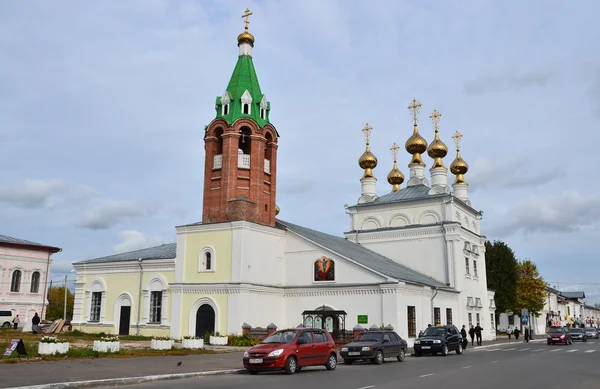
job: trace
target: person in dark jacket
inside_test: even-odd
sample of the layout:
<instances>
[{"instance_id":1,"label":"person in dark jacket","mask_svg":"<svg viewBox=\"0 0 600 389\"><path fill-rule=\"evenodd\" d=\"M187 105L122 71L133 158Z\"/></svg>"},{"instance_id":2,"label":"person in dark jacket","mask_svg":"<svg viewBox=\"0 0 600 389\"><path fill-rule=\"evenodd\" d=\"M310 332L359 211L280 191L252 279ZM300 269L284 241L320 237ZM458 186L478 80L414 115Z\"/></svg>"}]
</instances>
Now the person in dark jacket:
<instances>
[{"instance_id":1,"label":"person in dark jacket","mask_svg":"<svg viewBox=\"0 0 600 389\"><path fill-rule=\"evenodd\" d=\"M466 349L468 344L467 331L466 333L465 325L463 325L461 331L460 331L462 339L462 343L463 349Z\"/></svg>"},{"instance_id":2,"label":"person in dark jacket","mask_svg":"<svg viewBox=\"0 0 600 389\"><path fill-rule=\"evenodd\" d=\"M35 335L36 334L39 332L39 328L40 318L36 312L33 318L32 319L32 331Z\"/></svg>"},{"instance_id":3,"label":"person in dark jacket","mask_svg":"<svg viewBox=\"0 0 600 389\"><path fill-rule=\"evenodd\" d=\"M482 330L483 330L479 323L477 323L477 325L474 330L476 335L477 341L477 345L480 346L482 345Z\"/></svg>"},{"instance_id":4,"label":"person in dark jacket","mask_svg":"<svg viewBox=\"0 0 600 389\"><path fill-rule=\"evenodd\" d=\"M526 327L524 331L524 338L525 342L529 342L530 332L529 334L529 329Z\"/></svg>"},{"instance_id":5,"label":"person in dark jacket","mask_svg":"<svg viewBox=\"0 0 600 389\"><path fill-rule=\"evenodd\" d=\"M469 335L471 339L471 345L474 346L475 330L473 326L472 325L470 326Z\"/></svg>"},{"instance_id":6,"label":"person in dark jacket","mask_svg":"<svg viewBox=\"0 0 600 389\"><path fill-rule=\"evenodd\" d=\"M520 332L522 332L518 329L520 328L515 328L514 333L515 339L518 340L519 338Z\"/></svg>"}]
</instances>

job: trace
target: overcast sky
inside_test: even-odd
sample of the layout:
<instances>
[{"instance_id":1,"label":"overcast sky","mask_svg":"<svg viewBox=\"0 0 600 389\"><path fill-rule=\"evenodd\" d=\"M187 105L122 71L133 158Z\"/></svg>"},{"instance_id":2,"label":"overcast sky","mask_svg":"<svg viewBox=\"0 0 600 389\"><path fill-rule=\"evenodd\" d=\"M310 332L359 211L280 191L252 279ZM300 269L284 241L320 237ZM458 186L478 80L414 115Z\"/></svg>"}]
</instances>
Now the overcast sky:
<instances>
[{"instance_id":1,"label":"overcast sky","mask_svg":"<svg viewBox=\"0 0 600 389\"><path fill-rule=\"evenodd\" d=\"M600 31L597 20L600 5L593 1L332 1L161 1L157 0L55 1L2 1L0 10L0 233L64 248L54 259L53 279L62 278L73 262L176 240L174 226L201 220L204 153L203 128L215 117L214 98L224 92L237 58L236 36L243 30L242 13L247 6L252 10L250 29L256 39L253 56L261 86L271 103L271 121L279 131L278 198L282 219L341 236L349 227L343 204L355 204L360 195L358 158L365 148L361 129L367 121L373 126L372 150L380 161L375 171L380 196L391 190L385 179L392 166L391 144L403 145L413 129L407 107L413 97L423 102L420 129L427 141L433 138L429 115L434 108L441 112L440 133L447 145L452 145L451 134L458 129L463 133L462 154L471 167L466 176L473 207L485 211L481 232L489 238L506 240L520 258L534 259L546 280L563 290L585 290L589 301L600 302L598 239L600 235L600 186L597 153L600 140ZM402 148L398 165L407 177L410 155Z\"/></svg>"}]
</instances>

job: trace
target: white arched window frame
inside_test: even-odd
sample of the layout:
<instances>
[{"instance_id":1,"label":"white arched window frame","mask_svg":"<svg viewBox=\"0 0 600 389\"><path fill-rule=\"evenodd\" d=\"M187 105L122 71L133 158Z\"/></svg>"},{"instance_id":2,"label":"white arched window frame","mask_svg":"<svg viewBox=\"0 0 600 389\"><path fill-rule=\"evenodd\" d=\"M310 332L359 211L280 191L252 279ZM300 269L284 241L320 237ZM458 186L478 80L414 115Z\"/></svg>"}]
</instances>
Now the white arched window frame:
<instances>
[{"instance_id":1,"label":"white arched window frame","mask_svg":"<svg viewBox=\"0 0 600 389\"><path fill-rule=\"evenodd\" d=\"M10 278L10 292L15 293L20 293L21 291L21 285L23 281L24 274L24 270L19 267L17 267L12 270Z\"/></svg>"},{"instance_id":2,"label":"white arched window frame","mask_svg":"<svg viewBox=\"0 0 600 389\"><path fill-rule=\"evenodd\" d=\"M106 284L102 278L96 278L91 282L89 287L86 291L86 311L85 321L97 323L103 323L105 318L106 292Z\"/></svg>"},{"instance_id":3,"label":"white arched window frame","mask_svg":"<svg viewBox=\"0 0 600 389\"><path fill-rule=\"evenodd\" d=\"M41 280L41 275L40 271L36 269L32 273L30 283L30 293L35 293L35 294L39 293Z\"/></svg>"},{"instance_id":4,"label":"white arched window frame","mask_svg":"<svg viewBox=\"0 0 600 389\"><path fill-rule=\"evenodd\" d=\"M222 112L220 113L224 116L228 114L229 112L229 105L231 100L227 91L225 91L221 98L221 106Z\"/></svg>"},{"instance_id":5,"label":"white arched window frame","mask_svg":"<svg viewBox=\"0 0 600 389\"><path fill-rule=\"evenodd\" d=\"M167 310L168 292L168 283L162 276L158 275L150 279L143 291L143 302L144 312L143 321L149 325L168 325L168 314Z\"/></svg>"},{"instance_id":6,"label":"white arched window frame","mask_svg":"<svg viewBox=\"0 0 600 389\"><path fill-rule=\"evenodd\" d=\"M262 120L266 120L266 111L268 107L268 103L265 96L264 95L260 103L260 117Z\"/></svg>"},{"instance_id":7,"label":"white arched window frame","mask_svg":"<svg viewBox=\"0 0 600 389\"><path fill-rule=\"evenodd\" d=\"M216 267L216 257L214 248L211 246L205 246L200 252L198 259L198 272L214 272Z\"/></svg>"},{"instance_id":8,"label":"white arched window frame","mask_svg":"<svg viewBox=\"0 0 600 389\"><path fill-rule=\"evenodd\" d=\"M251 108L253 100L248 90L246 90L243 94L240 99L241 100L241 104L242 114L251 114Z\"/></svg>"}]
</instances>

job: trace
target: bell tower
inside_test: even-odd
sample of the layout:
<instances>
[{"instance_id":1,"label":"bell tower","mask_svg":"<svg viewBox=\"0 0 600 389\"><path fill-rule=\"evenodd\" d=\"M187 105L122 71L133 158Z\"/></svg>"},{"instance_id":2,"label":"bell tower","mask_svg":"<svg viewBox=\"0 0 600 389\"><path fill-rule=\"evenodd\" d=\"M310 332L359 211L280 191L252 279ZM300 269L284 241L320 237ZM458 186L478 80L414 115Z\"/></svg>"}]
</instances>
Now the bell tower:
<instances>
[{"instance_id":1,"label":"bell tower","mask_svg":"<svg viewBox=\"0 0 600 389\"><path fill-rule=\"evenodd\" d=\"M275 218L278 211L276 204L276 171L278 133L270 121L270 104L261 90L252 59L252 50L255 40L253 35L248 32L250 10L246 9L241 18L245 18L245 30L238 37L239 56L228 85L222 95L216 98L216 117L205 129L205 167L202 223L214 223L226 221L247 221L275 227Z\"/></svg>"}]
</instances>

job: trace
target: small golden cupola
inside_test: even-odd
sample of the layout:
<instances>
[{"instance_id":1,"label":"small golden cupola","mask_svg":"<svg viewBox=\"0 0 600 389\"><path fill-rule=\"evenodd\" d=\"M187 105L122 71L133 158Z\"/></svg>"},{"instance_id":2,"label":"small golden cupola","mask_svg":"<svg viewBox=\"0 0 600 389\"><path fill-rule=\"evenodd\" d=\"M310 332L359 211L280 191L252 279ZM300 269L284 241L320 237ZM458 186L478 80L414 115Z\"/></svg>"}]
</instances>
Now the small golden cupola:
<instances>
[{"instance_id":1,"label":"small golden cupola","mask_svg":"<svg viewBox=\"0 0 600 389\"><path fill-rule=\"evenodd\" d=\"M430 117L432 119L433 125L435 132L435 136L433 141L429 145L427 150L428 154L434 161L432 168L437 168L444 167L442 159L447 155L448 151L448 147L440 140L439 135L439 121L442 114L434 109L434 110Z\"/></svg>"},{"instance_id":2,"label":"small golden cupola","mask_svg":"<svg viewBox=\"0 0 600 389\"><path fill-rule=\"evenodd\" d=\"M247 8L245 11L244 15L242 15L242 18L245 18L245 28L244 32L239 35L237 39L238 41L238 46L239 46L244 43L248 43L249 45L253 47L255 40L254 36L253 35L249 33L248 29L249 23L249 19L248 19L253 13Z\"/></svg>"},{"instance_id":3,"label":"small golden cupola","mask_svg":"<svg viewBox=\"0 0 600 389\"><path fill-rule=\"evenodd\" d=\"M362 130L365 136L366 146L365 152L361 156L358 161L360 167L365 170L362 178L374 178L372 170L377 166L378 161L375 155L371 152L370 147L370 135L372 128L367 122L365 126Z\"/></svg>"},{"instance_id":4,"label":"small golden cupola","mask_svg":"<svg viewBox=\"0 0 600 389\"><path fill-rule=\"evenodd\" d=\"M413 156L409 165L417 164L418 165L425 166L424 162L422 161L421 156L427 149L427 141L419 134L418 127L418 115L422 104L414 98L412 104L407 107L411 111L411 115L413 119L413 127L414 127L412 136L406 141L405 146L406 151Z\"/></svg>"},{"instance_id":5,"label":"small golden cupola","mask_svg":"<svg viewBox=\"0 0 600 389\"><path fill-rule=\"evenodd\" d=\"M460 152L460 145L461 139L463 135L458 131L451 137L455 140L456 152L457 152L456 157L450 166L450 170L456 177L454 184L468 184L464 179L464 175L468 172L469 167L466 161L462 159Z\"/></svg>"},{"instance_id":6,"label":"small golden cupola","mask_svg":"<svg viewBox=\"0 0 600 389\"><path fill-rule=\"evenodd\" d=\"M400 148L395 142L390 150L392 151L394 164L392 169L389 173L387 177L388 182L392 187L392 192L398 191L400 189L400 185L404 182L404 176L402 172L398 169L397 164L397 153Z\"/></svg>"}]
</instances>

